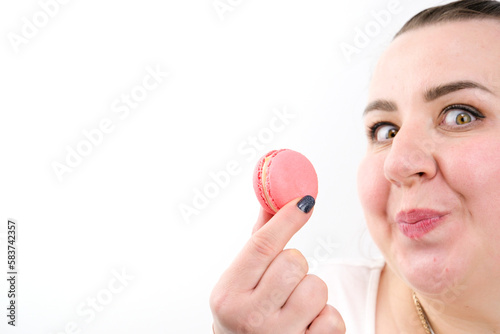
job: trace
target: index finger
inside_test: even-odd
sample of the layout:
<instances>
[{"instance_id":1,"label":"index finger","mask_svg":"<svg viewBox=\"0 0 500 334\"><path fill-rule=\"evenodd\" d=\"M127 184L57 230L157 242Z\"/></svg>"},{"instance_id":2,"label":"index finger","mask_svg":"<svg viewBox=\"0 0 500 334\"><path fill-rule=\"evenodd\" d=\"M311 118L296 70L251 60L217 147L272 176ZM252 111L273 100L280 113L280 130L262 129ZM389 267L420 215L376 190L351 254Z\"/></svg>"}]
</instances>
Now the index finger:
<instances>
[{"instance_id":1,"label":"index finger","mask_svg":"<svg viewBox=\"0 0 500 334\"><path fill-rule=\"evenodd\" d=\"M257 231L269 221L274 215L265 211L261 206L258 219L253 228L252 233L253 234Z\"/></svg>"},{"instance_id":2,"label":"index finger","mask_svg":"<svg viewBox=\"0 0 500 334\"><path fill-rule=\"evenodd\" d=\"M258 230L254 232L249 240L229 268L227 278L231 280L233 285L239 289L254 289L268 267L274 259L283 249L292 237L310 218L315 201L312 196L306 196L301 199L298 198L288 203L282 208L263 226Z\"/></svg>"}]
</instances>

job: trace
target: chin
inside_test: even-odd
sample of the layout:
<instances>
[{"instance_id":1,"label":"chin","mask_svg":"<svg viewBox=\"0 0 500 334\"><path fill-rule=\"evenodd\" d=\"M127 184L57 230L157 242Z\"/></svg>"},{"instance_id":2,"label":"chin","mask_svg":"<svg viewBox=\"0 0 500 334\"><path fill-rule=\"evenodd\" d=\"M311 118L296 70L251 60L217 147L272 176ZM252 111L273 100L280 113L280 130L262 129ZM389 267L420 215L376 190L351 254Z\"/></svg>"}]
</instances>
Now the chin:
<instances>
[{"instance_id":1,"label":"chin","mask_svg":"<svg viewBox=\"0 0 500 334\"><path fill-rule=\"evenodd\" d=\"M428 295L441 300L443 299L450 298L459 291L463 291L464 283L470 271L471 266L466 264L469 262L462 256L452 255L449 249L447 250L436 251L436 249L419 251L417 252L408 249L394 252L394 256L390 259L386 257L392 269L414 290L420 293Z\"/></svg>"}]
</instances>

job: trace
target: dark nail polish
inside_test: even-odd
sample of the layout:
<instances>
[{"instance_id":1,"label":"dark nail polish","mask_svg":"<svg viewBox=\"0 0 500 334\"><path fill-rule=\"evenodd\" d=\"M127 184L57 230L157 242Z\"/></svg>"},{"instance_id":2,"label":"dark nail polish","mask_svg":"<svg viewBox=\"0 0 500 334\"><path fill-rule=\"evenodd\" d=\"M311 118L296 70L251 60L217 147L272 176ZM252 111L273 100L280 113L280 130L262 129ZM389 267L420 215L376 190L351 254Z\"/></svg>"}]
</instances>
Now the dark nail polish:
<instances>
[{"instance_id":1,"label":"dark nail polish","mask_svg":"<svg viewBox=\"0 0 500 334\"><path fill-rule=\"evenodd\" d=\"M304 197L297 203L297 207L302 211L305 213L309 213L314 206L315 204L315 200L312 196L308 195Z\"/></svg>"}]
</instances>

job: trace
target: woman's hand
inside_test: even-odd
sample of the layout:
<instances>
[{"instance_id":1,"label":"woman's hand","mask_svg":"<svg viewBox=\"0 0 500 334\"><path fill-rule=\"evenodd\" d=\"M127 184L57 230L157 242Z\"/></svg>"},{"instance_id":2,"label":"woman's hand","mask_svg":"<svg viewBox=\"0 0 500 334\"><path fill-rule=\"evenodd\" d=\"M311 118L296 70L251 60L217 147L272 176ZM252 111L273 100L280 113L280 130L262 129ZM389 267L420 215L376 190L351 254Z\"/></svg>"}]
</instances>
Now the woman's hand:
<instances>
[{"instance_id":1,"label":"woman's hand","mask_svg":"<svg viewBox=\"0 0 500 334\"><path fill-rule=\"evenodd\" d=\"M327 288L325 283L316 276L307 274L308 266L305 257L295 249L282 250L292 237L307 221L313 212L306 214L297 207L298 198L282 208L274 217L262 210L255 226L252 236L230 266L224 273L211 294L210 304L214 318L214 334L241 333L255 333L264 334L268 333L303 334L329 333L336 334L345 333L345 326L341 316L333 307L327 304Z\"/></svg>"}]
</instances>

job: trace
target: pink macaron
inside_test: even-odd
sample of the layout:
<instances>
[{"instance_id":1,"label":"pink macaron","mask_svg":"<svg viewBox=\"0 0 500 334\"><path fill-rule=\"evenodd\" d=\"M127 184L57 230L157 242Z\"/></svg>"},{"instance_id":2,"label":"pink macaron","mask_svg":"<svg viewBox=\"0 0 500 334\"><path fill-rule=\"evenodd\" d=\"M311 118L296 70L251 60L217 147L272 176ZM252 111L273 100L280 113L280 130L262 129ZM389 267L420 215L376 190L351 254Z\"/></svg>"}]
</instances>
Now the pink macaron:
<instances>
[{"instance_id":1,"label":"pink macaron","mask_svg":"<svg viewBox=\"0 0 500 334\"><path fill-rule=\"evenodd\" d=\"M253 184L256 195L262 207L269 213L274 214L288 202L298 197L309 195L316 198L318 191L318 180L316 172L311 162L305 156L298 152L288 149L283 149L272 151L263 156L256 165L253 176Z\"/></svg>"}]
</instances>

